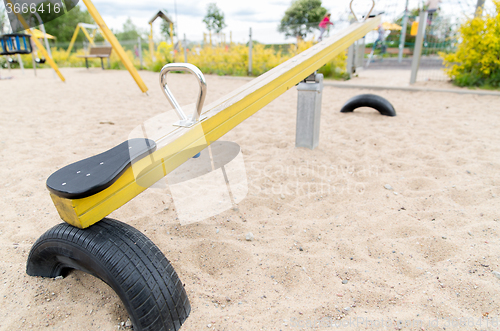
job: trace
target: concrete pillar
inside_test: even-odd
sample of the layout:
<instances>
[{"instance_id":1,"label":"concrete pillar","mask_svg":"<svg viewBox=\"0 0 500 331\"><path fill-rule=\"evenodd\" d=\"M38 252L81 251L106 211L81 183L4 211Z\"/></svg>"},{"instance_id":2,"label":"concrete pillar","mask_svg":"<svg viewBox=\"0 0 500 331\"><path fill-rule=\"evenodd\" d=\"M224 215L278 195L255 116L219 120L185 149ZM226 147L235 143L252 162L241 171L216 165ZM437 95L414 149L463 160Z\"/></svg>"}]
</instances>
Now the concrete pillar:
<instances>
[{"instance_id":1,"label":"concrete pillar","mask_svg":"<svg viewBox=\"0 0 500 331\"><path fill-rule=\"evenodd\" d=\"M346 69L349 75L349 79L351 79L354 71L355 66L354 65L355 60L354 59L355 52L354 49L354 44L351 44L348 49L347 62L347 64Z\"/></svg>"},{"instance_id":2,"label":"concrete pillar","mask_svg":"<svg viewBox=\"0 0 500 331\"><path fill-rule=\"evenodd\" d=\"M312 82L308 81L299 83L297 87L298 93L297 115L296 132L296 147L304 147L312 150L317 147L319 143L320 121L322 97L323 83L323 74L316 74Z\"/></svg>"},{"instance_id":3,"label":"concrete pillar","mask_svg":"<svg viewBox=\"0 0 500 331\"><path fill-rule=\"evenodd\" d=\"M364 67L365 44L365 38L363 37L356 42L355 61L355 70L356 72L357 68L361 68Z\"/></svg>"}]
</instances>

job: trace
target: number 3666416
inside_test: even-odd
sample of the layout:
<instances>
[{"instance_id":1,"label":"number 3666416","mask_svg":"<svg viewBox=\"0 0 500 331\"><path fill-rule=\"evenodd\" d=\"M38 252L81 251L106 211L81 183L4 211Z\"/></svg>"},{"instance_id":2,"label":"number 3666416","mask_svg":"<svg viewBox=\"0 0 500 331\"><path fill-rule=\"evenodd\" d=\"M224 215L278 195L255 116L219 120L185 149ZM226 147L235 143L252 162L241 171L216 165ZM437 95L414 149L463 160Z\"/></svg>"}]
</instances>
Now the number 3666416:
<instances>
[{"instance_id":1,"label":"number 3666416","mask_svg":"<svg viewBox=\"0 0 500 331\"><path fill-rule=\"evenodd\" d=\"M21 3L23 4L17 3L13 4L10 2L8 2L6 7L7 15L12 13L16 14L39 13L60 13L62 7L60 3L52 3L50 2L38 4L34 3L28 4L30 3Z\"/></svg>"}]
</instances>

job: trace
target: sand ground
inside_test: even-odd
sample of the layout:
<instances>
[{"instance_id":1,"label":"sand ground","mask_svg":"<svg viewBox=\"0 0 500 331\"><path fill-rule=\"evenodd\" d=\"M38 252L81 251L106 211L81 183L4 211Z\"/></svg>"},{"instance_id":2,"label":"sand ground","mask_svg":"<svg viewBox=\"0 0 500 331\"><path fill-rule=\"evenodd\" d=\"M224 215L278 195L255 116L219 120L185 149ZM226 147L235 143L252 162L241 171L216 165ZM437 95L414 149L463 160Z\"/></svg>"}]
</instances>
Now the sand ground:
<instances>
[{"instance_id":1,"label":"sand ground","mask_svg":"<svg viewBox=\"0 0 500 331\"><path fill-rule=\"evenodd\" d=\"M398 117L385 117L370 109L361 109L349 114L338 113L343 103L361 91L324 87L320 145L313 151L294 146L297 93L294 87L223 137L242 147L249 187L248 196L234 209L198 223L180 226L168 189L150 189L110 215L143 231L166 255L185 284L193 309L182 330L259 330L406 329L410 330L455 329L498 330L500 280L492 271L500 271L500 113L498 97L436 93L390 91L374 91L394 104ZM26 260L33 242L44 232L61 221L45 187L46 178L60 167L103 151L124 141L137 125L170 108L158 87L158 74L140 72L151 92L143 96L126 71L62 69L68 83L57 81L49 70L38 70L38 78L13 70L14 80L0 81L1 208L0 212L0 330L119 330L128 316L119 299L106 284L80 271L58 280L31 277L25 274ZM247 82L243 80L208 75L208 101L213 101ZM173 75L172 88L182 105L194 101L197 83L189 75ZM254 241L244 240L247 232L254 233Z\"/></svg>"}]
</instances>

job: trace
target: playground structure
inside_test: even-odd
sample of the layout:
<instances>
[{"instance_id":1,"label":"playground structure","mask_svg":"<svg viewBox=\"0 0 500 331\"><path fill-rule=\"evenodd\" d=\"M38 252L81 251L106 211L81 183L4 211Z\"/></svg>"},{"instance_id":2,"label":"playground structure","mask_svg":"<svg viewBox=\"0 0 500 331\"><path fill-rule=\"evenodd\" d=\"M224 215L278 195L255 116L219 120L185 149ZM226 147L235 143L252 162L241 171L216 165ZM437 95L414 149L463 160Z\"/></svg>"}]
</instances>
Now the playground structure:
<instances>
[{"instance_id":1,"label":"playground structure","mask_svg":"<svg viewBox=\"0 0 500 331\"><path fill-rule=\"evenodd\" d=\"M50 54L43 46L36 36L35 31L28 28L25 34L12 34L0 35L0 41L2 49L0 55L8 56L13 55L17 55L19 64L24 72L24 67L20 55L23 54L32 54L33 62L33 68L36 76L36 63L41 63L48 62L63 82L65 81L56 64L52 59ZM36 45L37 49L41 52L44 57L43 62L35 58L33 54L34 50L32 42ZM46 43L48 46L47 35L44 33Z\"/></svg>"},{"instance_id":2,"label":"playground structure","mask_svg":"<svg viewBox=\"0 0 500 331\"><path fill-rule=\"evenodd\" d=\"M147 93L148 89L144 82L140 76L117 39L112 32L107 26L91 0L83 0L83 2L99 28L99 29L103 36L110 44L119 57L121 61L129 72L143 93ZM46 43L48 50L35 38L31 38L31 39L48 63L54 70L64 83L65 79L59 70L58 66L56 64L52 59L50 55L50 49ZM20 13L16 13L17 18L26 30L26 34L33 35L32 30ZM5 0L12 5L12 0ZM94 37L88 36L93 40ZM77 32L78 28L74 31Z\"/></svg>"},{"instance_id":3,"label":"playground structure","mask_svg":"<svg viewBox=\"0 0 500 331\"><path fill-rule=\"evenodd\" d=\"M22 66L22 61L19 54L32 54L32 47L31 43L30 36L25 34L7 34L5 35L0 35L0 55L6 56L13 55L17 55L19 64ZM2 77L1 72L0 73L0 79L9 79L13 77ZM7 59L7 64L9 64L9 59Z\"/></svg>"},{"instance_id":4,"label":"playground structure","mask_svg":"<svg viewBox=\"0 0 500 331\"><path fill-rule=\"evenodd\" d=\"M82 31L89 42L91 46L95 46L94 40L98 33L99 33L104 36L104 35L101 31L98 25L85 23L78 23L66 52L66 56L68 57L73 47L77 37L80 30ZM86 30L89 29L90 33Z\"/></svg>"},{"instance_id":5,"label":"playground structure","mask_svg":"<svg viewBox=\"0 0 500 331\"><path fill-rule=\"evenodd\" d=\"M121 61L134 79L136 83L143 93L147 93L148 89L144 82L138 73L136 69L115 36L112 32L108 27L104 21L94 5L91 0L82 0L86 7L88 11L96 23L104 38L109 42Z\"/></svg>"},{"instance_id":6,"label":"playground structure","mask_svg":"<svg viewBox=\"0 0 500 331\"><path fill-rule=\"evenodd\" d=\"M56 64L52 59L49 46L47 39L47 35L41 20L38 14L34 15L37 17L43 32L47 49L45 49L43 45L35 36L34 30L30 28L26 21L21 15L20 13L15 13L16 17L25 29L27 34L31 36L31 40L35 45L37 49L41 52L46 61L52 68L63 82L66 82L64 77L59 70L58 66ZM12 5L12 0L6 0L6 2ZM15 54L19 54L14 51L7 55ZM20 64L22 63L20 57L18 57ZM36 67L35 61L33 57L34 63L34 69ZM33 47L31 47L31 54L33 50ZM36 70L35 73L36 76Z\"/></svg>"},{"instance_id":7,"label":"playground structure","mask_svg":"<svg viewBox=\"0 0 500 331\"><path fill-rule=\"evenodd\" d=\"M135 330L178 330L190 313L190 305L184 288L173 268L156 246L145 236L137 230L123 223L105 217L132 199L162 178L198 154L229 131L289 89L311 76L320 76L313 73L379 24L382 19L378 16L354 24L335 36L325 40L255 79L224 97L204 107L206 84L202 73L194 66L187 64L167 64L160 73L160 85L180 120L164 132L164 136L155 141L145 138L131 139L106 152L72 164L59 170L49 177L47 184L52 199L61 217L66 223L59 224L44 234L33 246L28 259L27 274L34 276L54 277L65 274L69 269L83 270L105 281L117 292L129 314ZM201 85L195 110L191 117L187 116L175 100L166 83L166 74L173 70L186 70L196 75Z\"/></svg>"},{"instance_id":8,"label":"playground structure","mask_svg":"<svg viewBox=\"0 0 500 331\"><path fill-rule=\"evenodd\" d=\"M149 49L151 56L152 61L154 62L155 60L154 54L155 48L154 50L153 30L153 24L156 19L160 18L162 19L170 25L170 36L171 44L174 45L173 34L174 36L173 28L174 30L174 23L163 10L159 10L150 20L149 22L148 22L150 26L149 45Z\"/></svg>"}]
</instances>

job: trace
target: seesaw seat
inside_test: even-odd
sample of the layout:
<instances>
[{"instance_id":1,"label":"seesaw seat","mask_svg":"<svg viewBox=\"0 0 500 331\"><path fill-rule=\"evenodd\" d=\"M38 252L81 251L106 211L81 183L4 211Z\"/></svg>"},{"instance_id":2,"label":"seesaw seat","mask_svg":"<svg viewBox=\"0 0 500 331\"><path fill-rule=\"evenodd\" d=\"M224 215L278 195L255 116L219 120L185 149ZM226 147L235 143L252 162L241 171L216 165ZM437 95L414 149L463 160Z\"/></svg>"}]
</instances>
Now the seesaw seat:
<instances>
[{"instance_id":1,"label":"seesaw seat","mask_svg":"<svg viewBox=\"0 0 500 331\"><path fill-rule=\"evenodd\" d=\"M153 140L140 138L136 138L124 142L117 146L105 152L74 163L64 167L53 173L47 180L46 184L49 191L58 196L71 199L81 199L95 194L111 186L130 165L134 161L143 157L152 152L156 149L156 144Z\"/></svg>"}]
</instances>

